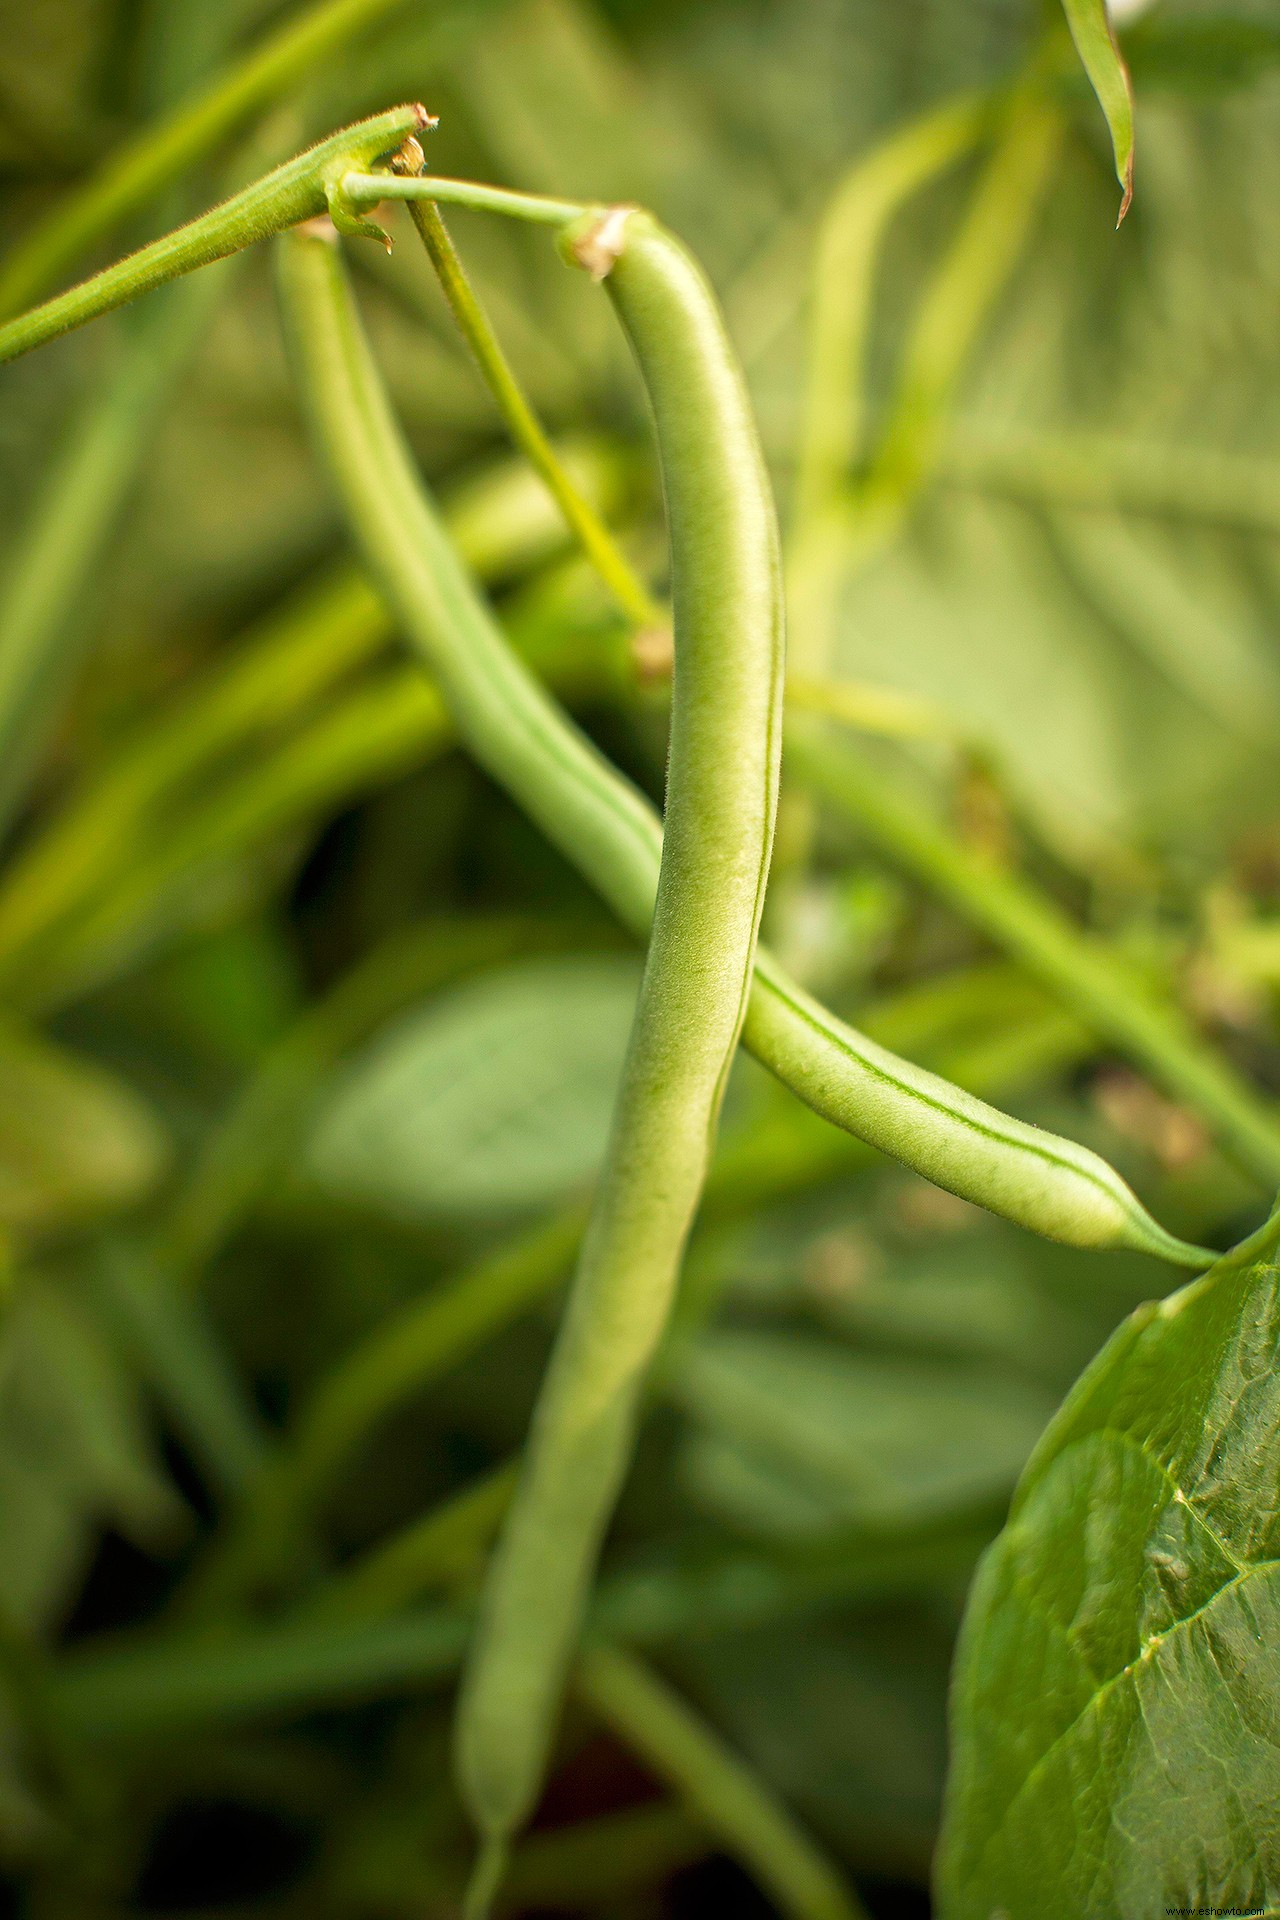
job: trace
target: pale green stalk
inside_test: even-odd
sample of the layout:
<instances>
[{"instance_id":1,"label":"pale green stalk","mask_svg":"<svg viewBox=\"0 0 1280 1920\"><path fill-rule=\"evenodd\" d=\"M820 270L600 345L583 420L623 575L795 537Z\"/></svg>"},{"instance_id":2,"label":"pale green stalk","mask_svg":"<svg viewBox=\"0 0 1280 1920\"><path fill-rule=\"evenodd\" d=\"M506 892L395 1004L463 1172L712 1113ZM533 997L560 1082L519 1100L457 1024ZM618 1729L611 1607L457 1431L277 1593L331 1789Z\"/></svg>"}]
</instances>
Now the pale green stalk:
<instances>
[{"instance_id":1,"label":"pale green stalk","mask_svg":"<svg viewBox=\"0 0 1280 1920\"><path fill-rule=\"evenodd\" d=\"M233 1630L214 1640L204 1628L130 1645L109 1634L66 1650L51 1677L54 1698L70 1732L124 1740L164 1730L192 1730L422 1688L456 1673L474 1624L468 1607L436 1605L381 1620L304 1620ZM970 1518L884 1543L850 1541L829 1554L789 1559L732 1547L695 1566L661 1560L606 1576L593 1599L587 1632L647 1647L741 1630L844 1603L882 1602L965 1578L994 1529L992 1523Z\"/></svg>"},{"instance_id":2,"label":"pale green stalk","mask_svg":"<svg viewBox=\"0 0 1280 1920\"><path fill-rule=\"evenodd\" d=\"M264 1465L268 1444L262 1423L246 1397L234 1368L199 1306L172 1287L168 1273L157 1268L143 1247L113 1240L105 1245L92 1277L99 1296L129 1346L136 1352L142 1370L176 1431L190 1449L211 1488L224 1497L242 1496Z\"/></svg>"},{"instance_id":3,"label":"pale green stalk","mask_svg":"<svg viewBox=\"0 0 1280 1920\"><path fill-rule=\"evenodd\" d=\"M885 433L876 451L868 488L909 497L931 469L957 387L976 344L1027 245L1034 220L1041 209L1062 144L1063 124L1059 110L1032 85L1012 99L1002 134L976 184L967 210L922 298L907 339Z\"/></svg>"},{"instance_id":4,"label":"pale green stalk","mask_svg":"<svg viewBox=\"0 0 1280 1920\"><path fill-rule=\"evenodd\" d=\"M170 831L147 847L105 893L95 894L46 949L28 956L9 981L10 996L25 1007L48 1009L80 996L116 973L194 916L197 924L210 879L221 874L229 883L247 851L289 830L312 824L344 799L421 764L448 744L454 731L439 696L420 676L402 668L379 674L325 709L260 765L249 766L177 819Z\"/></svg>"},{"instance_id":5,"label":"pale green stalk","mask_svg":"<svg viewBox=\"0 0 1280 1920\"><path fill-rule=\"evenodd\" d=\"M456 205L476 211L485 211L561 229L594 210L589 202L565 201L428 173L417 177L363 171L353 166L339 181L335 196L338 206L354 216L385 201L427 202Z\"/></svg>"},{"instance_id":6,"label":"pale green stalk","mask_svg":"<svg viewBox=\"0 0 1280 1920\"><path fill-rule=\"evenodd\" d=\"M281 843L363 792L379 789L446 750L455 739L452 719L434 688L413 668L400 665L372 675L309 718L299 730L258 761L238 767L216 786L168 819L57 928L55 935L3 968L7 993L26 1007L49 1009L85 993L200 918L212 890L251 884L272 841ZM558 632L528 657L568 697L597 689L605 677L598 662Z\"/></svg>"},{"instance_id":7,"label":"pale green stalk","mask_svg":"<svg viewBox=\"0 0 1280 1920\"><path fill-rule=\"evenodd\" d=\"M215 305L227 288L229 267L162 291L134 318L118 328L117 354L104 387L90 394L47 478L0 607L0 826L9 824L41 753L61 695L87 641L83 604L88 586L138 474L164 397L208 325ZM167 24L160 65L160 80L173 91L226 41L232 24L224 8L206 17L198 7ZM239 187L288 150L277 130L251 140L229 169L228 188ZM163 37L159 15L149 23L147 39L153 44ZM171 190L164 199L175 212L181 197Z\"/></svg>"},{"instance_id":8,"label":"pale green stalk","mask_svg":"<svg viewBox=\"0 0 1280 1920\"><path fill-rule=\"evenodd\" d=\"M336 266L318 238L292 242L284 288L290 304L324 322L310 329L299 361L304 387L318 415L362 542L409 634L435 675L467 746L604 897L625 925L643 939L652 911L662 830L652 808L585 740L514 657L447 540L400 437L346 298L334 306ZM1212 1255L1174 1240L1155 1225L1113 1170L1089 1151L1013 1120L875 1045L811 1002L762 951L743 1035L749 1047L815 1110L935 1181L1034 1230L1079 1246L1130 1245L1186 1265L1204 1266Z\"/></svg>"},{"instance_id":9,"label":"pale green stalk","mask_svg":"<svg viewBox=\"0 0 1280 1920\"><path fill-rule=\"evenodd\" d=\"M13 247L0 270L0 317L9 317L40 296L83 253L180 178L258 110L283 96L304 76L365 29L405 4L405 0L329 0L281 26L227 70L217 75L114 152L84 186L70 192L47 217Z\"/></svg>"},{"instance_id":10,"label":"pale green stalk","mask_svg":"<svg viewBox=\"0 0 1280 1920\"><path fill-rule=\"evenodd\" d=\"M1060 113L1031 86L1012 97L998 140L978 179L958 229L923 293L907 339L885 429L873 453L865 478L815 502L811 514L799 523L788 553L788 594L797 663L806 674L829 673L842 584L895 536L931 467L961 375L1025 245L1048 183L1063 132Z\"/></svg>"},{"instance_id":11,"label":"pale green stalk","mask_svg":"<svg viewBox=\"0 0 1280 1920\"><path fill-rule=\"evenodd\" d=\"M961 736L957 725L942 707L922 696L867 682L788 674L787 708L821 714L861 731L898 740L930 740L956 743Z\"/></svg>"},{"instance_id":12,"label":"pale green stalk","mask_svg":"<svg viewBox=\"0 0 1280 1920\"><path fill-rule=\"evenodd\" d=\"M408 137L435 123L422 106L412 103L346 128L292 159L217 206L49 301L0 326L0 362L10 360L129 302L144 293L294 225L330 213L350 231L384 238L372 223L347 215L336 199L337 182L353 167L392 153Z\"/></svg>"},{"instance_id":13,"label":"pale green stalk","mask_svg":"<svg viewBox=\"0 0 1280 1920\"><path fill-rule=\"evenodd\" d=\"M866 1920L865 1911L834 1864L761 1780L663 1680L632 1653L601 1644L584 1651L576 1669L576 1689L611 1729L705 1824L709 1835L747 1868L786 1920Z\"/></svg>"},{"instance_id":14,"label":"pale green stalk","mask_svg":"<svg viewBox=\"0 0 1280 1920\"><path fill-rule=\"evenodd\" d=\"M982 96L951 101L890 134L851 166L828 201L818 232L811 275L804 396L797 456L794 513L801 523L826 506L848 483L864 445L864 366L878 265L890 225L905 202L956 162L977 141L990 107Z\"/></svg>"}]
</instances>

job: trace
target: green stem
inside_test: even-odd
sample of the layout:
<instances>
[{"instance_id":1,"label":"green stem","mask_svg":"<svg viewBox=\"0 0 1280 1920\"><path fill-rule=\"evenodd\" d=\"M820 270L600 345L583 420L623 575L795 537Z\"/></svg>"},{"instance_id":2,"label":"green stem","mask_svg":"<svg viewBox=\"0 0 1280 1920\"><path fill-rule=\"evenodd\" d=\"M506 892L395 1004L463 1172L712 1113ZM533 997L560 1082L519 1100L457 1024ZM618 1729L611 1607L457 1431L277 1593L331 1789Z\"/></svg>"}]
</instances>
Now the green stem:
<instances>
[{"instance_id":1,"label":"green stem","mask_svg":"<svg viewBox=\"0 0 1280 1920\"><path fill-rule=\"evenodd\" d=\"M790 771L874 838L882 850L1018 961L1101 1036L1110 1041L1204 1119L1231 1155L1270 1188L1280 1179L1280 1118L1274 1109L1191 1032L1173 1009L1148 997L1115 960L1073 926L1055 905L1017 876L998 870L967 849L924 811L863 762L849 746L827 738L812 723L789 726L787 754Z\"/></svg>"},{"instance_id":2,"label":"green stem","mask_svg":"<svg viewBox=\"0 0 1280 1920\"><path fill-rule=\"evenodd\" d=\"M410 211L462 335L469 346L512 437L551 492L581 546L626 616L640 628L666 625L665 612L644 587L603 522L568 474L511 368L492 325L471 286L459 256L434 201L411 200Z\"/></svg>"},{"instance_id":3,"label":"green stem","mask_svg":"<svg viewBox=\"0 0 1280 1920\"><path fill-rule=\"evenodd\" d=\"M582 1653L575 1676L578 1691L612 1730L704 1821L710 1834L751 1872L787 1920L866 1920L865 1911L845 1883L837 1868L755 1773L656 1674L632 1654L600 1644Z\"/></svg>"},{"instance_id":4,"label":"green stem","mask_svg":"<svg viewBox=\"0 0 1280 1920\"><path fill-rule=\"evenodd\" d=\"M0 362L13 359L172 280L296 224L328 213L331 194L352 163L369 162L395 151L406 138L433 123L423 107L413 103L348 127L292 159L214 208L44 304L0 326ZM361 231L379 232L360 222Z\"/></svg>"},{"instance_id":5,"label":"green stem","mask_svg":"<svg viewBox=\"0 0 1280 1920\"><path fill-rule=\"evenodd\" d=\"M565 201L469 181L428 174L418 176L388 175L351 169L340 177L336 190L340 204L354 212L388 201L423 202L457 205L475 211L484 211L560 229L597 210L588 202Z\"/></svg>"},{"instance_id":6,"label":"green stem","mask_svg":"<svg viewBox=\"0 0 1280 1920\"><path fill-rule=\"evenodd\" d=\"M71 1733L131 1740L161 1731L190 1730L417 1689L455 1674L474 1628L468 1607L436 1605L382 1620L295 1623L229 1631L225 1639L179 1633L130 1644L107 1634L66 1651L51 1676L51 1698ZM605 1577L594 1599L587 1630L646 1646L710 1637L845 1604L881 1603L966 1578L995 1524L969 1519L924 1535L879 1542L856 1539L830 1554L784 1560L738 1548L717 1552L695 1566L660 1564Z\"/></svg>"},{"instance_id":7,"label":"green stem","mask_svg":"<svg viewBox=\"0 0 1280 1920\"><path fill-rule=\"evenodd\" d=\"M235 878L254 880L244 854L288 830L315 823L348 797L386 783L445 749L454 735L448 715L436 692L409 668L378 674L321 712L273 754L240 769L206 797L184 810L105 891L96 891L84 910L62 928L48 950L27 957L7 985L14 1001L44 1011L87 993L185 926L202 924L205 890Z\"/></svg>"},{"instance_id":8,"label":"green stem","mask_svg":"<svg viewBox=\"0 0 1280 1920\"><path fill-rule=\"evenodd\" d=\"M1032 83L1011 100L1002 134L978 180L963 219L921 301L903 353L897 391L868 485L905 498L913 494L932 465L956 388L977 341L1024 250L1051 178L1063 135L1062 115Z\"/></svg>"},{"instance_id":9,"label":"green stem","mask_svg":"<svg viewBox=\"0 0 1280 1920\"><path fill-rule=\"evenodd\" d=\"M86 185L73 192L11 250L0 273L0 318L8 318L41 296L82 253L214 150L224 138L259 109L287 92L298 80L366 28L404 4L406 0L328 0L281 27L239 61L113 153Z\"/></svg>"},{"instance_id":10,"label":"green stem","mask_svg":"<svg viewBox=\"0 0 1280 1920\"><path fill-rule=\"evenodd\" d=\"M814 499L812 513L799 521L787 555L788 599L798 664L809 674L829 672L842 584L895 536L931 467L958 383L976 342L1021 253L1048 184L1062 133L1061 116L1034 85L1027 85L1010 100L999 137L978 178L958 228L923 293L908 335L887 422L864 479Z\"/></svg>"}]
</instances>

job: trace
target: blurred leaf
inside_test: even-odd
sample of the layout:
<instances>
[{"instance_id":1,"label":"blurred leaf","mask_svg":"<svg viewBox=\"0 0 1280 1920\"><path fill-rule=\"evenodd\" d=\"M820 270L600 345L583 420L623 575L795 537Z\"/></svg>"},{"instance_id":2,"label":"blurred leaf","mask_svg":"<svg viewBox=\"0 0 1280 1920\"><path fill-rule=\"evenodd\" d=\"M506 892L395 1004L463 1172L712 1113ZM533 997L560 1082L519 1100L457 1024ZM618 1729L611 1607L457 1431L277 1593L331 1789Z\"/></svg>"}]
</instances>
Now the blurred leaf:
<instances>
[{"instance_id":1,"label":"blurred leaf","mask_svg":"<svg viewBox=\"0 0 1280 1920\"><path fill-rule=\"evenodd\" d=\"M949 1635L944 1612L900 1602L890 1610L805 1622L802 1633L790 1622L680 1648L679 1664L720 1724L783 1798L844 1858L894 1878L923 1879L932 1847L945 1758L945 1698Z\"/></svg>"},{"instance_id":2,"label":"blurred leaf","mask_svg":"<svg viewBox=\"0 0 1280 1920\"><path fill-rule=\"evenodd\" d=\"M46 0L38 7L9 6L4 9L4 33L0 43L0 148L5 163L44 168L56 157L61 143L69 142L72 154L86 137L84 122L87 99L110 27L108 7L101 0Z\"/></svg>"},{"instance_id":3,"label":"blurred leaf","mask_svg":"<svg viewBox=\"0 0 1280 1920\"><path fill-rule=\"evenodd\" d=\"M393 1026L353 1064L319 1117L307 1158L310 1172L331 1191L409 1215L537 1207L550 1203L590 1179L602 1157L638 984L638 964L628 957L592 956L530 962L489 974Z\"/></svg>"},{"instance_id":4,"label":"blurred leaf","mask_svg":"<svg viewBox=\"0 0 1280 1920\"><path fill-rule=\"evenodd\" d=\"M1054 516L1054 530L1068 557L1099 604L1164 674L1218 721L1248 739L1270 743L1280 734L1280 666L1268 617L1233 555L1221 540L1199 528L1166 529L1089 512Z\"/></svg>"},{"instance_id":5,"label":"blurred leaf","mask_svg":"<svg viewBox=\"0 0 1280 1920\"><path fill-rule=\"evenodd\" d=\"M871 1357L809 1335L736 1330L707 1335L682 1356L671 1387L699 1425L686 1459L687 1478L698 1500L732 1524L766 1535L799 1538L853 1524L907 1526L999 1496L1011 1486L1053 1406L1049 1396L987 1367Z\"/></svg>"},{"instance_id":6,"label":"blurred leaf","mask_svg":"<svg viewBox=\"0 0 1280 1920\"><path fill-rule=\"evenodd\" d=\"M96 1063L16 1026L0 1026L0 1222L22 1229L47 1228L117 1210L139 1201L154 1184L166 1163L167 1147L159 1122L137 1093Z\"/></svg>"},{"instance_id":7,"label":"blurred leaf","mask_svg":"<svg viewBox=\"0 0 1280 1920\"><path fill-rule=\"evenodd\" d=\"M1051 1912L1101 1911L1124 1917L1206 1907L1273 1908L1280 1893L1279 1769L1276 1706L1280 1691L1280 1540L1274 1492L1280 1475L1280 1270L1271 1256L1252 1266L1228 1259L1189 1287L1134 1312L1077 1386L1041 1443L1019 1489L1010 1521L979 1571L962 1639L954 1704L955 1758L939 1877L947 1920L1000 1912L1025 1920Z\"/></svg>"},{"instance_id":8,"label":"blurred leaf","mask_svg":"<svg viewBox=\"0 0 1280 1920\"><path fill-rule=\"evenodd\" d=\"M1114 1317L1074 1289L1056 1291L1046 1283L1048 1263L1037 1246L1027 1255L1000 1230L987 1230L865 1272L852 1265L863 1248L855 1239L849 1248L838 1232L811 1245L806 1278L827 1323L858 1340L930 1355L966 1356L1018 1369L1055 1391L1066 1388L1109 1331Z\"/></svg>"},{"instance_id":9,"label":"blurred leaf","mask_svg":"<svg viewBox=\"0 0 1280 1920\"><path fill-rule=\"evenodd\" d=\"M8 1305L0 1332L0 1603L21 1626L41 1624L62 1605L83 1568L98 1526L108 1522L131 1538L154 1546L171 1539L184 1511L160 1467L145 1426L135 1390L96 1324L68 1288L26 1277Z\"/></svg>"},{"instance_id":10,"label":"blurred leaf","mask_svg":"<svg viewBox=\"0 0 1280 1920\"><path fill-rule=\"evenodd\" d=\"M1105 115L1112 140L1117 175L1123 194L1118 223L1123 220L1132 198L1134 143L1132 86L1109 19L1106 0L1063 0L1067 21L1078 52Z\"/></svg>"}]
</instances>

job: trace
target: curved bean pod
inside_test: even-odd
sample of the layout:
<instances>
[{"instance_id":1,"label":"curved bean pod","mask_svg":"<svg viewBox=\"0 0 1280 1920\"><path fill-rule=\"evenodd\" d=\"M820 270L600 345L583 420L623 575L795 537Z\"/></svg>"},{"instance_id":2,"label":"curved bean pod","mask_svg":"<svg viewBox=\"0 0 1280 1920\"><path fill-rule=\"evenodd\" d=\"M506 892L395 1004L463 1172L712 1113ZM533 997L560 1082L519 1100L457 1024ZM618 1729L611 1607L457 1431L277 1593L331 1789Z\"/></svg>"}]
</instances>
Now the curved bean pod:
<instances>
[{"instance_id":1,"label":"curved bean pod","mask_svg":"<svg viewBox=\"0 0 1280 1920\"><path fill-rule=\"evenodd\" d=\"M1219 1255L1183 1242L1158 1225L1115 1169L1090 1149L1004 1113L940 1077L900 1057L845 1024L791 981L763 948L757 954L756 979L743 1036L749 1049L768 1064L786 1060L785 1082L813 1110L947 1190L1044 1237L1083 1249L1131 1249L1199 1271Z\"/></svg>"},{"instance_id":2,"label":"curved bean pod","mask_svg":"<svg viewBox=\"0 0 1280 1920\"><path fill-rule=\"evenodd\" d=\"M284 249L282 287L293 324L303 388L358 538L409 636L435 677L469 748L640 939L648 936L662 844L662 826L650 803L599 754L511 651L491 613L459 561L403 443L359 327L332 247L297 236ZM958 1195L1051 1239L1084 1248L1128 1248L1198 1271L1217 1256L1172 1237L1149 1216L1125 1182L1098 1154L1012 1117L881 1048L811 1001L761 947L743 1035L746 1046L816 1112Z\"/></svg>"},{"instance_id":3,"label":"curved bean pod","mask_svg":"<svg viewBox=\"0 0 1280 1920\"><path fill-rule=\"evenodd\" d=\"M305 220L333 211L338 223L373 237L385 237L373 223L345 213L336 188L347 171L392 152L409 136L436 124L425 108L416 103L402 106L345 128L278 167L221 204L0 327L0 362L8 361L130 301L141 294Z\"/></svg>"}]
</instances>

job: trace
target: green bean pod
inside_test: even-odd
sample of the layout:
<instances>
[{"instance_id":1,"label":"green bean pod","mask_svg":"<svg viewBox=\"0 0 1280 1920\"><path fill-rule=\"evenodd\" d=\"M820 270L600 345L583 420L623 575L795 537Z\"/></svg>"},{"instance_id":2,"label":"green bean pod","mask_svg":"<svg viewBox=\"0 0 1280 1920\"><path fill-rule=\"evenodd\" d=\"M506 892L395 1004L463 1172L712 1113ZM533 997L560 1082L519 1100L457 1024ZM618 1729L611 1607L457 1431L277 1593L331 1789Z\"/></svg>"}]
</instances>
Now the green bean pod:
<instances>
[{"instance_id":1,"label":"green bean pod","mask_svg":"<svg viewBox=\"0 0 1280 1920\"><path fill-rule=\"evenodd\" d=\"M334 247L314 238L295 235L284 245L281 286L292 327L303 392L366 557L435 678L470 750L639 937L646 937L652 915L662 843L662 827L649 802L602 757L515 656L462 565L414 468L361 333ZM1082 1248L1128 1248L1197 1270L1216 1256L1176 1239L1154 1221L1116 1171L1092 1151L1013 1118L876 1045L808 998L761 948L742 1038L752 1052L819 1114L957 1195L1049 1238Z\"/></svg>"},{"instance_id":2,"label":"green bean pod","mask_svg":"<svg viewBox=\"0 0 1280 1920\"><path fill-rule=\"evenodd\" d=\"M671 547L676 650L664 842L648 954L604 1169L566 1314L534 1418L520 1486L492 1565L459 1706L457 1751L461 1790L485 1842L487 1875L536 1801L597 1553L628 1462L643 1379L666 1322L685 1242L704 1183L726 1080L744 1017L772 840L781 734L782 616L777 540L771 496L744 386L709 289L686 253L647 216L630 213L608 284L651 397L666 493Z\"/></svg>"},{"instance_id":3,"label":"green bean pod","mask_svg":"<svg viewBox=\"0 0 1280 1920\"><path fill-rule=\"evenodd\" d=\"M301 153L215 207L37 307L0 326L0 363L14 358L136 298L143 293L303 221L331 212L350 231L385 238L372 222L345 213L337 185L353 166L366 165L396 149L407 137L435 124L423 105L409 104L349 126Z\"/></svg>"},{"instance_id":4,"label":"green bean pod","mask_svg":"<svg viewBox=\"0 0 1280 1920\"><path fill-rule=\"evenodd\" d=\"M1008 1115L932 1073L901 1058L845 1024L791 981L766 950L760 949L743 1040L814 1111L947 1190L1048 1239L1084 1249L1143 1251L1177 1266L1201 1270L1219 1256L1182 1241L1158 1225L1114 1168L1090 1149Z\"/></svg>"}]
</instances>

